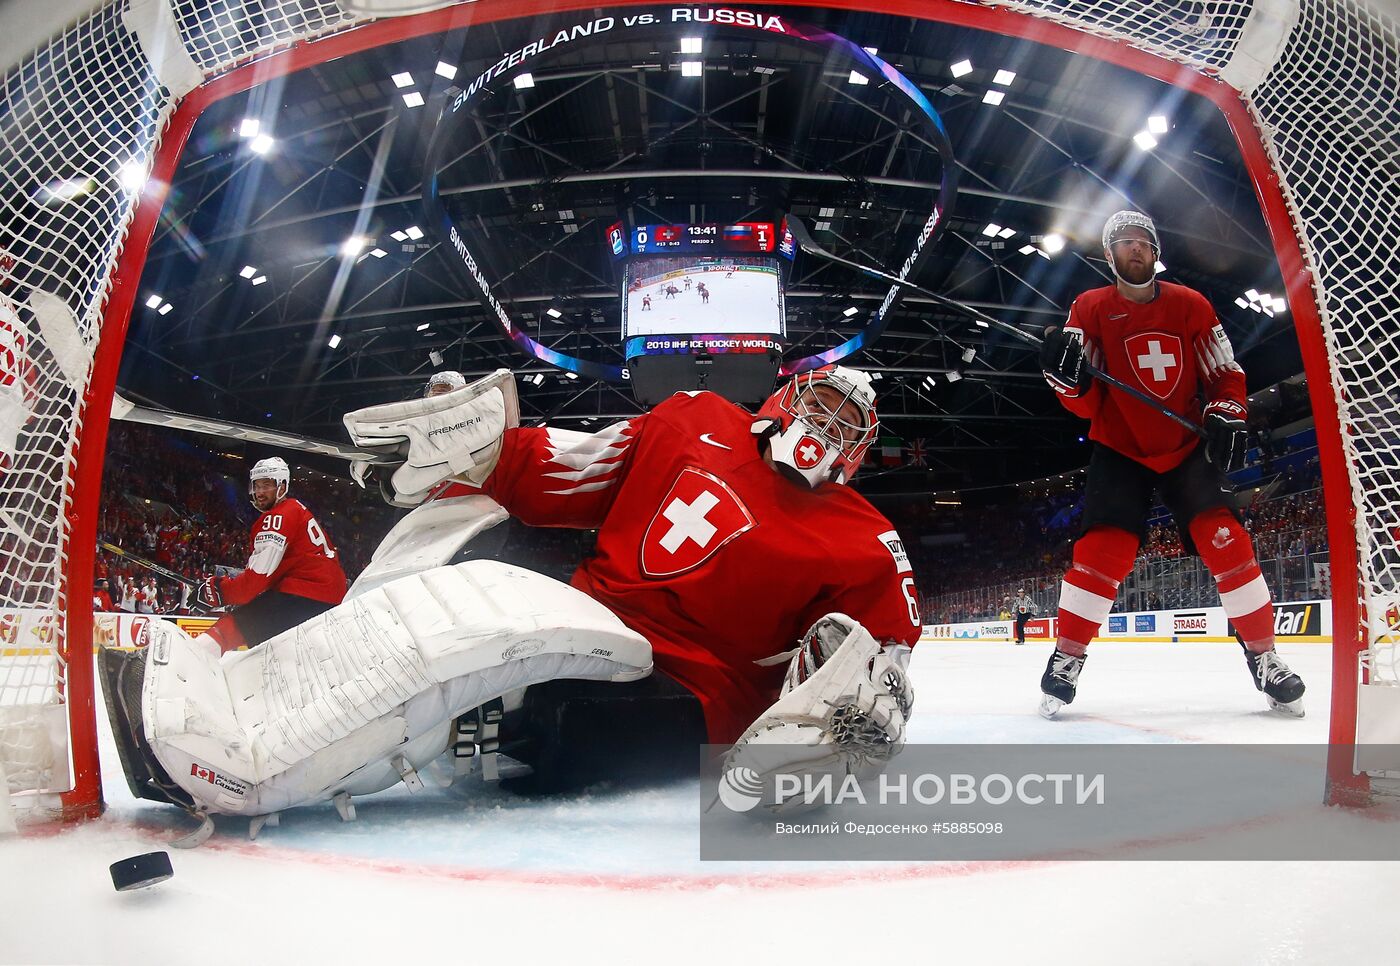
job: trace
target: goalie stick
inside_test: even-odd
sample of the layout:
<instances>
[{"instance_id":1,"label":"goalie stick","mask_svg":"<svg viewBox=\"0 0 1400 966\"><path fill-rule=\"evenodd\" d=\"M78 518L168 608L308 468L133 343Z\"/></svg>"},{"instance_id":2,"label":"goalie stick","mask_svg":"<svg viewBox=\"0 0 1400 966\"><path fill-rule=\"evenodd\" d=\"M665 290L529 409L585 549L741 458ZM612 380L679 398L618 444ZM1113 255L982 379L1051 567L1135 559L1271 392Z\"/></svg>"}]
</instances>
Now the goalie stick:
<instances>
[{"instance_id":1,"label":"goalie stick","mask_svg":"<svg viewBox=\"0 0 1400 966\"><path fill-rule=\"evenodd\" d=\"M816 243L799 217L788 215L786 224L799 248L813 256L852 268L864 274L912 289L940 304L956 310L1038 348L1043 344L1043 339L1012 324L890 273L835 255ZM1091 376L1133 397L1204 440L1205 434L1201 426L1165 407L1152 397L1091 365L1085 359L1084 368Z\"/></svg>"},{"instance_id":2,"label":"goalie stick","mask_svg":"<svg viewBox=\"0 0 1400 966\"><path fill-rule=\"evenodd\" d=\"M403 458L396 450L364 448L344 443L315 439L240 423L190 415L141 405L128 400L119 393L113 395L112 416L119 420L173 428L225 439L231 438L273 446L300 452L337 457L353 463L390 464L402 462Z\"/></svg>"}]
</instances>

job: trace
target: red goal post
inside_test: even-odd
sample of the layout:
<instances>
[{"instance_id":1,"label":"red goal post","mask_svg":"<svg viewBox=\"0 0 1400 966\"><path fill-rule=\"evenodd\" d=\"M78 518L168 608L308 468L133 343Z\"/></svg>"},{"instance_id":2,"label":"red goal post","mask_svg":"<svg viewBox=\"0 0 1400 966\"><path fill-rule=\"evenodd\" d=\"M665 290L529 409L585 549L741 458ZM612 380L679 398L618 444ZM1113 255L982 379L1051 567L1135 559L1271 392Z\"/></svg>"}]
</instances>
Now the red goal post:
<instances>
[{"instance_id":1,"label":"red goal post","mask_svg":"<svg viewBox=\"0 0 1400 966\"><path fill-rule=\"evenodd\" d=\"M17 423L12 441L0 430L0 518L0 761L15 801L73 817L101 810L92 671L92 583L102 465L116 375L143 265L168 185L195 120L210 103L282 75L355 52L417 36L502 20L596 8L597 0L494 0L448 4L441 0L112 0L73 25L53 23L49 42L6 70L0 121L0 245L16 257L14 335L0 331L14 371L0 372L0 428ZM1032 40L1126 67L1209 98L1227 118L1253 180L1283 276L1308 376L1327 503L1335 631L1328 802L1365 802L1370 782L1355 770L1359 702L1363 735L1400 744L1400 731L1376 726L1396 711L1400 669L1390 625L1400 625L1400 419L1389 361L1400 350L1393 322L1400 268L1400 175L1388 150L1400 119L1400 34L1394 9L1377 0L1210 0L1162 5L1123 0L829 0L799 5L874 12L956 24ZM41 747L54 731L55 708L68 719L67 747ZM675 6L638 0L617 0L606 7ZM12 390L22 364L34 391ZM794 3L743 4L779 13Z\"/></svg>"}]
</instances>

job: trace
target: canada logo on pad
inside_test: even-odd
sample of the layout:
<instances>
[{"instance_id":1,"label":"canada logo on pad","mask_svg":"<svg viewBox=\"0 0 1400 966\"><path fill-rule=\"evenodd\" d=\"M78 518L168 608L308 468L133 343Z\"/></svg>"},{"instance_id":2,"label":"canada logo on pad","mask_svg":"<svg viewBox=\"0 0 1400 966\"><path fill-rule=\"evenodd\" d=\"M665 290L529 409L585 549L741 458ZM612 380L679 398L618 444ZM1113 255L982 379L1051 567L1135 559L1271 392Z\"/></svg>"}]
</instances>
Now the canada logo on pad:
<instances>
[{"instance_id":1,"label":"canada logo on pad","mask_svg":"<svg viewBox=\"0 0 1400 966\"><path fill-rule=\"evenodd\" d=\"M708 473L693 467L685 467L660 503L643 536L640 559L642 573L647 577L660 578L675 576L697 568L712 556L719 548L756 525L752 514L727 484Z\"/></svg>"}]
</instances>

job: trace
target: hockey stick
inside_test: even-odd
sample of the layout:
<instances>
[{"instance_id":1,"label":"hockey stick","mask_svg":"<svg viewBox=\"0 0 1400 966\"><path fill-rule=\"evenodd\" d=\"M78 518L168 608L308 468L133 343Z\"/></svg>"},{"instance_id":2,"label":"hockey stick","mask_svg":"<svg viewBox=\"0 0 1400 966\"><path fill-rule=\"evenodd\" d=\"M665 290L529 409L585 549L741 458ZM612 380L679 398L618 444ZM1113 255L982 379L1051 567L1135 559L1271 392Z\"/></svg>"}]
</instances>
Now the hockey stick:
<instances>
[{"instance_id":1,"label":"hockey stick","mask_svg":"<svg viewBox=\"0 0 1400 966\"><path fill-rule=\"evenodd\" d=\"M786 222L795 242L804 251L814 256L852 268L864 274L912 289L940 304L956 310L1038 348L1043 345L1044 340L1009 323L895 275L836 255L828 251L815 242L799 218L789 215ZM1091 365L1085 360L1084 369L1093 377L1133 397L1201 438L1205 438L1204 430L1192 421L1165 407L1152 397Z\"/></svg>"},{"instance_id":2,"label":"hockey stick","mask_svg":"<svg viewBox=\"0 0 1400 966\"><path fill-rule=\"evenodd\" d=\"M160 576L176 581L186 589L182 595L181 606L190 604L189 598L191 593L196 593L202 582L181 575L145 558L130 552L110 542L99 541L99 547L150 570ZM207 612L208 608L196 597L191 605Z\"/></svg>"},{"instance_id":3,"label":"hockey stick","mask_svg":"<svg viewBox=\"0 0 1400 966\"><path fill-rule=\"evenodd\" d=\"M133 402L115 392L113 397L112 416L120 420L173 428L225 439L231 438L273 446L300 452L337 457L355 463L385 464L402 462L403 457L395 450L366 448L344 443L315 439L239 423L214 419L144 406Z\"/></svg>"}]
</instances>

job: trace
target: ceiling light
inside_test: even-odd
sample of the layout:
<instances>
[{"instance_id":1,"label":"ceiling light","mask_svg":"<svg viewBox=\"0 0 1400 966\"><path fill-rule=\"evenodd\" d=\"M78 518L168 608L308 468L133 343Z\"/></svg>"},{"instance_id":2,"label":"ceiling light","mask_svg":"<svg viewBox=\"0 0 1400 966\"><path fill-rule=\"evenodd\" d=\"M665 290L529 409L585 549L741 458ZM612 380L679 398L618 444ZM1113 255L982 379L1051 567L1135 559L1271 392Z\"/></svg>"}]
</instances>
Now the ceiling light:
<instances>
[{"instance_id":1,"label":"ceiling light","mask_svg":"<svg viewBox=\"0 0 1400 966\"><path fill-rule=\"evenodd\" d=\"M251 285L256 286L263 284L267 281L267 276L262 275L252 279Z\"/></svg>"},{"instance_id":2,"label":"ceiling light","mask_svg":"<svg viewBox=\"0 0 1400 966\"><path fill-rule=\"evenodd\" d=\"M1038 250L1033 244L1028 244L1019 249L1019 253L1023 255L1031 254Z\"/></svg>"},{"instance_id":3,"label":"ceiling light","mask_svg":"<svg viewBox=\"0 0 1400 966\"><path fill-rule=\"evenodd\" d=\"M413 86L414 82L413 78L410 72L402 72L392 75L392 80L396 87L401 89Z\"/></svg>"},{"instance_id":4,"label":"ceiling light","mask_svg":"<svg viewBox=\"0 0 1400 966\"><path fill-rule=\"evenodd\" d=\"M1241 308L1249 308L1249 303L1242 297L1236 297L1234 301L1237 306Z\"/></svg>"},{"instance_id":5,"label":"ceiling light","mask_svg":"<svg viewBox=\"0 0 1400 966\"><path fill-rule=\"evenodd\" d=\"M569 380L576 380L578 377L577 373L568 370L565 374L565 378Z\"/></svg>"},{"instance_id":6,"label":"ceiling light","mask_svg":"<svg viewBox=\"0 0 1400 966\"><path fill-rule=\"evenodd\" d=\"M819 209L818 217L823 218L830 218L834 216L835 212L834 207L823 207Z\"/></svg>"},{"instance_id":7,"label":"ceiling light","mask_svg":"<svg viewBox=\"0 0 1400 966\"><path fill-rule=\"evenodd\" d=\"M985 329L989 329L990 327L989 323L981 320L975 320L975 325L981 328Z\"/></svg>"},{"instance_id":8,"label":"ceiling light","mask_svg":"<svg viewBox=\"0 0 1400 966\"><path fill-rule=\"evenodd\" d=\"M956 383L962 379L962 374L956 370L951 370L946 375L949 383Z\"/></svg>"},{"instance_id":9,"label":"ceiling light","mask_svg":"<svg viewBox=\"0 0 1400 966\"><path fill-rule=\"evenodd\" d=\"M151 308L158 308L164 300L160 295L151 295L146 301L146 307Z\"/></svg>"},{"instance_id":10,"label":"ceiling light","mask_svg":"<svg viewBox=\"0 0 1400 966\"><path fill-rule=\"evenodd\" d=\"M369 255L378 259L386 256L387 252L377 247L369 252Z\"/></svg>"},{"instance_id":11,"label":"ceiling light","mask_svg":"<svg viewBox=\"0 0 1400 966\"><path fill-rule=\"evenodd\" d=\"M425 237L423 232L418 226L414 225L404 229L404 233L411 239L416 241Z\"/></svg>"},{"instance_id":12,"label":"ceiling light","mask_svg":"<svg viewBox=\"0 0 1400 966\"><path fill-rule=\"evenodd\" d=\"M989 90L984 95L982 102L994 106L1002 103L1006 92L997 90Z\"/></svg>"},{"instance_id":13,"label":"ceiling light","mask_svg":"<svg viewBox=\"0 0 1400 966\"><path fill-rule=\"evenodd\" d=\"M1248 305L1249 308L1257 313L1262 311L1261 306L1256 302L1250 302Z\"/></svg>"},{"instance_id":14,"label":"ceiling light","mask_svg":"<svg viewBox=\"0 0 1400 966\"><path fill-rule=\"evenodd\" d=\"M1247 290L1245 294L1246 298L1251 302L1256 302L1260 300L1261 296L1257 290L1252 288Z\"/></svg>"},{"instance_id":15,"label":"ceiling light","mask_svg":"<svg viewBox=\"0 0 1400 966\"><path fill-rule=\"evenodd\" d=\"M701 76L703 67L701 62L697 61L683 61L681 64L681 72L684 77L697 77Z\"/></svg>"},{"instance_id":16,"label":"ceiling light","mask_svg":"<svg viewBox=\"0 0 1400 966\"><path fill-rule=\"evenodd\" d=\"M514 87L519 90L531 89L535 87L535 81L531 72L525 72L516 76L513 80Z\"/></svg>"},{"instance_id":17,"label":"ceiling light","mask_svg":"<svg viewBox=\"0 0 1400 966\"><path fill-rule=\"evenodd\" d=\"M767 76L775 74L776 72L775 68L766 66L756 66L752 69L754 73Z\"/></svg>"},{"instance_id":18,"label":"ceiling light","mask_svg":"<svg viewBox=\"0 0 1400 966\"><path fill-rule=\"evenodd\" d=\"M333 334L328 341L328 348L335 349L341 344L341 336L338 334Z\"/></svg>"},{"instance_id":19,"label":"ceiling light","mask_svg":"<svg viewBox=\"0 0 1400 966\"><path fill-rule=\"evenodd\" d=\"M1167 119L1161 115L1153 115L1148 118L1147 125L1147 130L1155 135L1161 135L1167 133L1169 126Z\"/></svg>"},{"instance_id":20,"label":"ceiling light","mask_svg":"<svg viewBox=\"0 0 1400 966\"><path fill-rule=\"evenodd\" d=\"M1260 310L1266 315L1271 318L1274 317L1274 312L1272 307L1272 303L1262 304Z\"/></svg>"},{"instance_id":21,"label":"ceiling light","mask_svg":"<svg viewBox=\"0 0 1400 966\"><path fill-rule=\"evenodd\" d=\"M974 361L976 354L976 348L969 347L963 351L961 358L964 363L970 363Z\"/></svg>"},{"instance_id":22,"label":"ceiling light","mask_svg":"<svg viewBox=\"0 0 1400 966\"><path fill-rule=\"evenodd\" d=\"M158 311L158 314L163 316L167 314L173 310L173 305L169 303L165 303Z\"/></svg>"},{"instance_id":23,"label":"ceiling light","mask_svg":"<svg viewBox=\"0 0 1400 966\"><path fill-rule=\"evenodd\" d=\"M866 76L855 70L850 70L848 78L848 83L859 86L868 85L869 81Z\"/></svg>"},{"instance_id":24,"label":"ceiling light","mask_svg":"<svg viewBox=\"0 0 1400 966\"><path fill-rule=\"evenodd\" d=\"M403 94L402 98L406 106L410 108L414 108L424 105L424 99L422 94L417 91L410 91Z\"/></svg>"},{"instance_id":25,"label":"ceiling light","mask_svg":"<svg viewBox=\"0 0 1400 966\"><path fill-rule=\"evenodd\" d=\"M340 251L343 256L350 257L357 256L364 248L368 244L368 240L364 236L354 235L347 238L342 244Z\"/></svg>"},{"instance_id":26,"label":"ceiling light","mask_svg":"<svg viewBox=\"0 0 1400 966\"><path fill-rule=\"evenodd\" d=\"M536 386L541 385L544 381L544 377L543 373L536 373L531 376L526 377L526 381L527 381Z\"/></svg>"},{"instance_id":27,"label":"ceiling light","mask_svg":"<svg viewBox=\"0 0 1400 966\"><path fill-rule=\"evenodd\" d=\"M257 136L260 130L260 121L255 118L244 118L240 123L237 132L240 138L248 139Z\"/></svg>"},{"instance_id":28,"label":"ceiling light","mask_svg":"<svg viewBox=\"0 0 1400 966\"><path fill-rule=\"evenodd\" d=\"M1049 254L1055 254L1064 249L1066 243L1064 237L1056 233L1052 233L1045 236L1042 240L1042 249Z\"/></svg>"},{"instance_id":29,"label":"ceiling light","mask_svg":"<svg viewBox=\"0 0 1400 966\"><path fill-rule=\"evenodd\" d=\"M130 161L123 165L119 173L119 180L124 189L133 194L141 191L147 180L145 166L134 161Z\"/></svg>"},{"instance_id":30,"label":"ceiling light","mask_svg":"<svg viewBox=\"0 0 1400 966\"><path fill-rule=\"evenodd\" d=\"M239 273L242 278L249 279L253 277L257 274L257 270L254 266L248 265L243 268Z\"/></svg>"},{"instance_id":31,"label":"ceiling light","mask_svg":"<svg viewBox=\"0 0 1400 966\"><path fill-rule=\"evenodd\" d=\"M545 311L547 315L554 319L558 319L562 317L562 312L556 308L551 307Z\"/></svg>"},{"instance_id":32,"label":"ceiling light","mask_svg":"<svg viewBox=\"0 0 1400 966\"><path fill-rule=\"evenodd\" d=\"M817 221L814 226L815 230L820 231L825 231L830 229L831 225L831 221Z\"/></svg>"},{"instance_id":33,"label":"ceiling light","mask_svg":"<svg viewBox=\"0 0 1400 966\"><path fill-rule=\"evenodd\" d=\"M408 234L404 231L398 230L390 233L390 237L391 237L398 241L403 242L409 239Z\"/></svg>"},{"instance_id":34,"label":"ceiling light","mask_svg":"<svg viewBox=\"0 0 1400 966\"><path fill-rule=\"evenodd\" d=\"M1287 303L1285 299L1281 297L1275 297L1272 302L1272 306L1275 311L1281 313L1287 310Z\"/></svg>"},{"instance_id":35,"label":"ceiling light","mask_svg":"<svg viewBox=\"0 0 1400 966\"><path fill-rule=\"evenodd\" d=\"M1008 86L1012 84L1016 76L1016 72L1004 69L998 69L993 80L993 84L1003 86Z\"/></svg>"},{"instance_id":36,"label":"ceiling light","mask_svg":"<svg viewBox=\"0 0 1400 966\"><path fill-rule=\"evenodd\" d=\"M449 81L455 78L457 71L457 67L438 60L435 69L435 73L439 76L443 77Z\"/></svg>"},{"instance_id":37,"label":"ceiling light","mask_svg":"<svg viewBox=\"0 0 1400 966\"><path fill-rule=\"evenodd\" d=\"M431 323L426 322L420 324L416 327L416 331L422 332L426 330L430 327Z\"/></svg>"},{"instance_id":38,"label":"ceiling light","mask_svg":"<svg viewBox=\"0 0 1400 966\"><path fill-rule=\"evenodd\" d=\"M250 141L249 145L249 149L256 154L260 155L264 155L270 152L275 143L274 139L265 134L259 134Z\"/></svg>"},{"instance_id":39,"label":"ceiling light","mask_svg":"<svg viewBox=\"0 0 1400 966\"><path fill-rule=\"evenodd\" d=\"M684 54L697 54L701 53L702 45L702 39L698 37L685 37L680 39L680 52Z\"/></svg>"},{"instance_id":40,"label":"ceiling light","mask_svg":"<svg viewBox=\"0 0 1400 966\"><path fill-rule=\"evenodd\" d=\"M878 47L863 47L862 49L864 50L873 57L878 55Z\"/></svg>"},{"instance_id":41,"label":"ceiling light","mask_svg":"<svg viewBox=\"0 0 1400 966\"><path fill-rule=\"evenodd\" d=\"M843 311L843 315L848 318L856 315L859 311L858 307L852 306L847 308Z\"/></svg>"},{"instance_id":42,"label":"ceiling light","mask_svg":"<svg viewBox=\"0 0 1400 966\"><path fill-rule=\"evenodd\" d=\"M969 73L974 69L971 61L966 59L955 63L950 66L950 71L954 77L961 77Z\"/></svg>"},{"instance_id":43,"label":"ceiling light","mask_svg":"<svg viewBox=\"0 0 1400 966\"><path fill-rule=\"evenodd\" d=\"M982 234L989 237L995 237L1002 231L1002 227L994 223L988 223L982 231Z\"/></svg>"},{"instance_id":44,"label":"ceiling light","mask_svg":"<svg viewBox=\"0 0 1400 966\"><path fill-rule=\"evenodd\" d=\"M1144 151L1149 151L1156 147L1158 143L1157 139L1148 131L1143 130L1133 136L1133 140L1138 147Z\"/></svg>"}]
</instances>

